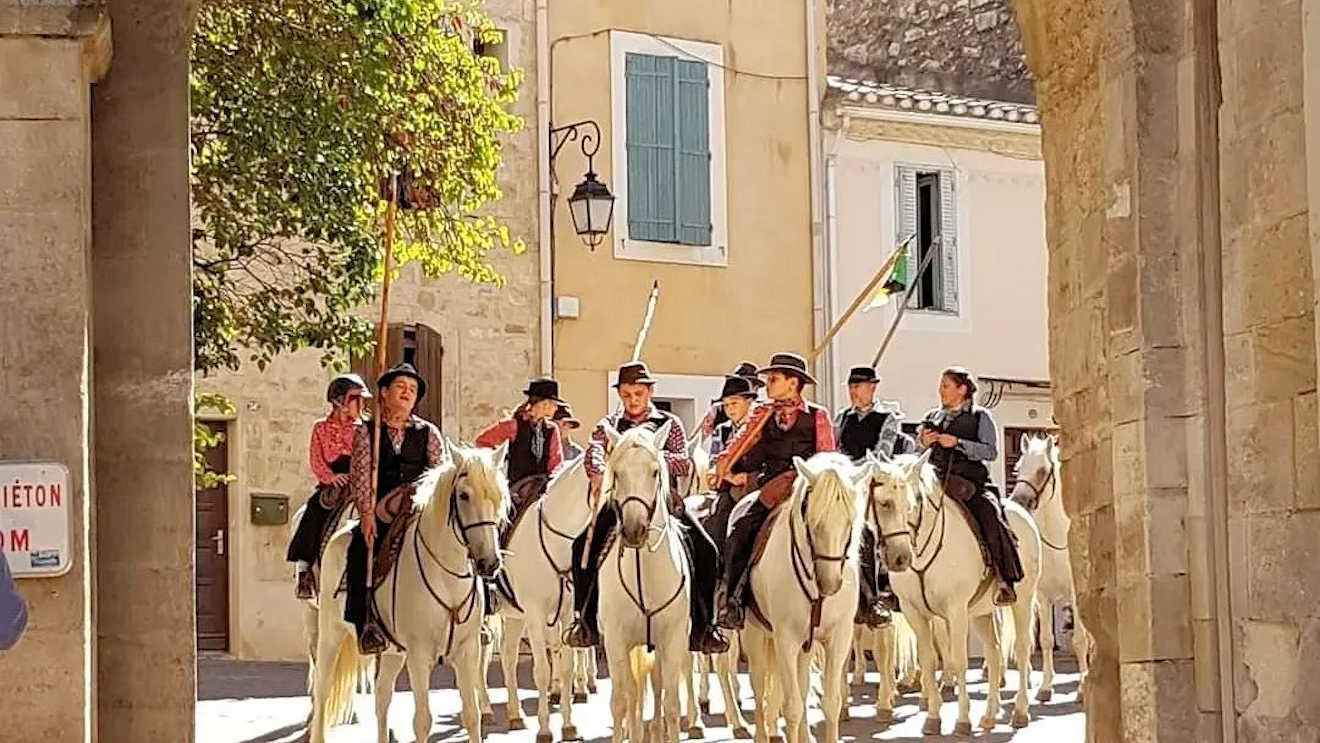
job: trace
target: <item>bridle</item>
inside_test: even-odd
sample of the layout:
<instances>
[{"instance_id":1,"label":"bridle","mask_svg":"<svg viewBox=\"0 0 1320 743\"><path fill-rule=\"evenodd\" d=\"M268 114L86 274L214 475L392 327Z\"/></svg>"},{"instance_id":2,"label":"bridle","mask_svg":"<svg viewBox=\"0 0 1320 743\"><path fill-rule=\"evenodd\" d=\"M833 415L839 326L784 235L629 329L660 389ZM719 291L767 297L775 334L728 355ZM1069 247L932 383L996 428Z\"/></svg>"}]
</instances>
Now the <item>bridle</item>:
<instances>
[{"instance_id":1,"label":"bridle","mask_svg":"<svg viewBox=\"0 0 1320 743\"><path fill-rule=\"evenodd\" d=\"M464 522L458 508L458 503L457 493L460 480L466 477L466 472L456 474L453 491L450 495L448 521L456 537L462 545L466 547L470 544L467 535L470 530L486 527L498 528L498 522L493 520L486 520L469 523Z\"/></svg>"},{"instance_id":2,"label":"bridle","mask_svg":"<svg viewBox=\"0 0 1320 743\"><path fill-rule=\"evenodd\" d=\"M1034 483L1029 479L1018 478L1018 483L1026 485L1033 493L1035 505L1031 510L1033 515L1037 513L1053 500L1057 496L1058 490L1057 464L1052 456L1046 455L1050 465L1048 473L1039 486ZM1042 529L1040 535L1043 544L1053 550L1061 552L1067 550L1066 537L1062 545L1052 543L1045 536ZM1045 495L1047 487L1049 492Z\"/></svg>"},{"instance_id":3,"label":"bridle","mask_svg":"<svg viewBox=\"0 0 1320 743\"><path fill-rule=\"evenodd\" d=\"M908 518L904 519L904 528L886 533L881 531L877 541L883 541L900 536L907 536L911 542L915 543L920 534L924 521L927 503L935 513L933 518L938 520L938 539L936 539L936 526L932 525L923 543L919 547L914 544L912 563L909 569L917 576L923 602L930 614L940 616L930 603L926 588L926 574L942 551L948 518L942 501L945 496L942 488L939 503L929 498L918 485L917 518L915 523ZM875 505L874 493L876 486L873 480L868 489L868 510L877 530L880 531L879 515ZM916 564L924 557L926 558L922 567ZM932 547L934 543L932 552L926 557L927 553Z\"/></svg>"},{"instance_id":4,"label":"bridle","mask_svg":"<svg viewBox=\"0 0 1320 743\"><path fill-rule=\"evenodd\" d=\"M842 553L835 555L831 555L818 550L812 532L806 525L806 512L813 485L808 482L797 514L808 548L809 560L803 553L793 525L794 519L790 518L790 559L796 581L803 595L811 606L811 612L808 635L801 647L803 652L809 652L814 639L814 634L820 623L823 602L825 598L821 593L817 579L815 566L816 562L841 563L847 561L853 538L853 532L850 528ZM810 586L815 586L814 596Z\"/></svg>"}]
</instances>

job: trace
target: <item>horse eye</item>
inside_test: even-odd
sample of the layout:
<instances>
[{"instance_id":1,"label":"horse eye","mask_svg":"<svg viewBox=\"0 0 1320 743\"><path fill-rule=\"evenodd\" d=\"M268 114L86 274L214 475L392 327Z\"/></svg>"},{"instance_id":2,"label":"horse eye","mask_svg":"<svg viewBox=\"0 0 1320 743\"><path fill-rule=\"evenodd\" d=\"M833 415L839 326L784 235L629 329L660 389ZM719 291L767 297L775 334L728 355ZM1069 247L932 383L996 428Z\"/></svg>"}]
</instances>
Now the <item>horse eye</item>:
<instances>
[{"instance_id":1,"label":"horse eye","mask_svg":"<svg viewBox=\"0 0 1320 743\"><path fill-rule=\"evenodd\" d=\"M465 501L466 501L470 500L470 496L468 493L464 492L459 494L460 500Z\"/></svg>"}]
</instances>

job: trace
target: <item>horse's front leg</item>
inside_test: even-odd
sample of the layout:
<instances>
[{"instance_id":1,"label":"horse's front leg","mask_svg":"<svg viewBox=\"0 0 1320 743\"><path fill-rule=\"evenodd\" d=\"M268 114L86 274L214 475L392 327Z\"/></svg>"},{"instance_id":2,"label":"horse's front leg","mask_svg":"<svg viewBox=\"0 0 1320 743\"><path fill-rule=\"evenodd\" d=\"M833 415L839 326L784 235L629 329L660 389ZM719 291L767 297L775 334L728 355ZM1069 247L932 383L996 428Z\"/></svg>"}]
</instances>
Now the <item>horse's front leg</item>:
<instances>
[{"instance_id":1,"label":"horse's front leg","mask_svg":"<svg viewBox=\"0 0 1320 743\"><path fill-rule=\"evenodd\" d=\"M407 653L405 660L410 684L414 699L414 735L416 741L428 741L432 724L429 704L429 688L431 672L436 652L427 652L422 648L414 647L412 652ZM475 726L479 734L479 715L474 711L475 695L470 688L466 688L471 681L469 672L467 678L460 674L457 678L461 700L460 718L470 737ZM456 671L463 665L456 656L452 659ZM387 737L380 739L379 743L389 743ZM471 743L477 743L481 738L470 738ZM468 661L475 666L475 657Z\"/></svg>"},{"instance_id":2,"label":"horse's front leg","mask_svg":"<svg viewBox=\"0 0 1320 743\"><path fill-rule=\"evenodd\" d=\"M997 723L999 713L1001 692L999 684L1005 673L998 619L995 614L977 616L974 620L974 627L984 649L986 666L987 702L985 713L979 726L987 732L993 729ZM1003 616L1002 620L1008 620L1007 616Z\"/></svg>"},{"instance_id":3,"label":"horse's front leg","mask_svg":"<svg viewBox=\"0 0 1320 743\"><path fill-rule=\"evenodd\" d=\"M710 714L710 696L711 688L710 677L714 669L714 657L708 654L694 654L694 663L696 672L698 676L698 702L703 712Z\"/></svg>"},{"instance_id":4,"label":"horse's front leg","mask_svg":"<svg viewBox=\"0 0 1320 743\"><path fill-rule=\"evenodd\" d=\"M969 624L967 608L959 606L950 611L948 619L949 632L946 659L946 671L950 673L955 684L958 698L958 713L954 730L954 736L971 736L970 711L970 699L968 694L966 677L967 667L967 644Z\"/></svg>"},{"instance_id":5,"label":"horse's front leg","mask_svg":"<svg viewBox=\"0 0 1320 743\"><path fill-rule=\"evenodd\" d=\"M1015 624L1016 636L1014 650L1019 679L1018 689L1015 697L1014 710L1011 722L1015 728L1025 727L1029 721L1030 696L1029 691L1031 676L1032 615L1034 602L1034 590L1019 593L1018 602L1012 606L1012 620Z\"/></svg>"},{"instance_id":6,"label":"horse's front leg","mask_svg":"<svg viewBox=\"0 0 1320 743\"><path fill-rule=\"evenodd\" d=\"M605 638L606 655L609 677L612 683L610 704L613 722L612 743L621 743L630 737L634 743L642 743L640 720L635 720L632 714L634 688L627 648L622 643Z\"/></svg>"},{"instance_id":7,"label":"horse's front leg","mask_svg":"<svg viewBox=\"0 0 1320 743\"><path fill-rule=\"evenodd\" d=\"M687 692L684 718L686 723L680 727L686 727L690 738L699 739L704 737L705 728L702 703L697 695L694 671L700 673L702 654L689 652L686 656L686 660L682 667L680 681ZM702 682L706 682L706 675L701 672Z\"/></svg>"},{"instance_id":8,"label":"horse's front leg","mask_svg":"<svg viewBox=\"0 0 1320 743\"><path fill-rule=\"evenodd\" d=\"M775 641L776 648L775 659L778 671L777 678L787 743L808 743L801 737L801 731L805 722L806 708L805 701L806 689L801 687L799 681L799 672L800 658L803 654L791 639L784 642Z\"/></svg>"},{"instance_id":9,"label":"horse's front leg","mask_svg":"<svg viewBox=\"0 0 1320 743\"><path fill-rule=\"evenodd\" d=\"M895 691L895 656L896 632L894 627L891 625L875 631L875 642L873 650L879 678L876 689L875 710L876 725L887 727L894 722L893 704Z\"/></svg>"},{"instance_id":10,"label":"horse's front leg","mask_svg":"<svg viewBox=\"0 0 1320 743\"><path fill-rule=\"evenodd\" d=\"M478 689L486 682L484 670L481 665L479 626L466 641L456 641L450 658L461 700L460 719L469 736L469 743L481 743L483 736L482 719L478 704L479 700ZM429 736L430 720L429 709L426 721L426 732ZM419 734L417 742L428 740ZM426 672L429 680L430 669L428 662ZM409 669L411 678L412 666L410 661Z\"/></svg>"},{"instance_id":11,"label":"horse's front leg","mask_svg":"<svg viewBox=\"0 0 1320 743\"><path fill-rule=\"evenodd\" d=\"M405 656L397 653L383 653L378 656L378 676L376 680L374 693L378 743L389 743L390 734L388 723L388 714L398 675L404 664Z\"/></svg>"},{"instance_id":12,"label":"horse's front leg","mask_svg":"<svg viewBox=\"0 0 1320 743\"><path fill-rule=\"evenodd\" d=\"M561 696L560 710L561 714L561 734L563 741L579 740L580 736L573 721L573 706L578 700L573 681L575 666L571 649L564 645L559 637L549 636L547 640L552 664L559 672L560 686L564 691ZM557 628L547 628L546 633L555 632Z\"/></svg>"},{"instance_id":13,"label":"horse's front leg","mask_svg":"<svg viewBox=\"0 0 1320 743\"><path fill-rule=\"evenodd\" d=\"M477 687L483 728L493 726L495 721L486 680L494 656L496 635L501 633L494 630L493 624L500 621L500 617L493 615L484 619L483 624L493 629L489 637L483 632L481 636L479 652L479 670L481 682Z\"/></svg>"},{"instance_id":14,"label":"horse's front leg","mask_svg":"<svg viewBox=\"0 0 1320 743\"><path fill-rule=\"evenodd\" d=\"M550 726L550 693L552 682L552 671L543 630L538 626L531 626L527 634L530 645L533 664L533 677L539 692L537 702L538 732L536 738L537 743L550 743L553 739ZM566 695L560 694L561 705L566 699L571 705L571 691Z\"/></svg>"},{"instance_id":15,"label":"horse's front leg","mask_svg":"<svg viewBox=\"0 0 1320 743\"><path fill-rule=\"evenodd\" d=\"M1037 700L1043 703L1051 701L1054 681L1054 630L1052 601L1046 599L1038 602L1037 611L1040 641L1040 648L1043 666L1043 677L1036 696ZM1030 679L1022 677L1019 668L1019 679L1021 684L1029 684Z\"/></svg>"},{"instance_id":16,"label":"horse's front leg","mask_svg":"<svg viewBox=\"0 0 1320 743\"><path fill-rule=\"evenodd\" d=\"M737 675L737 663L741 633L735 632L729 634L730 650L720 654L714 658L716 676L721 688L724 702L726 723L730 729L734 739L750 739L751 735L740 706Z\"/></svg>"},{"instance_id":17,"label":"horse's front leg","mask_svg":"<svg viewBox=\"0 0 1320 743\"><path fill-rule=\"evenodd\" d=\"M936 679L936 669L938 665L938 656L935 645L933 621L928 617L913 611L908 617L918 641L918 661L921 683L920 693L923 698L925 711L927 715L923 728L923 735L939 735L941 731L940 711L942 703L942 699Z\"/></svg>"},{"instance_id":18,"label":"horse's front leg","mask_svg":"<svg viewBox=\"0 0 1320 743\"><path fill-rule=\"evenodd\" d=\"M518 693L517 668L521 637L524 630L524 619L514 618L510 614L506 614L501 639L500 657L503 677L506 687L506 714L507 726L510 731L526 729Z\"/></svg>"},{"instance_id":19,"label":"horse's front leg","mask_svg":"<svg viewBox=\"0 0 1320 743\"><path fill-rule=\"evenodd\" d=\"M845 629L835 634L825 646L825 666L823 670L823 697L822 702L825 719L824 738L818 743L837 743L839 739L839 723L842 705L846 696L845 671L849 653L852 648L850 641L852 633Z\"/></svg>"}]
</instances>

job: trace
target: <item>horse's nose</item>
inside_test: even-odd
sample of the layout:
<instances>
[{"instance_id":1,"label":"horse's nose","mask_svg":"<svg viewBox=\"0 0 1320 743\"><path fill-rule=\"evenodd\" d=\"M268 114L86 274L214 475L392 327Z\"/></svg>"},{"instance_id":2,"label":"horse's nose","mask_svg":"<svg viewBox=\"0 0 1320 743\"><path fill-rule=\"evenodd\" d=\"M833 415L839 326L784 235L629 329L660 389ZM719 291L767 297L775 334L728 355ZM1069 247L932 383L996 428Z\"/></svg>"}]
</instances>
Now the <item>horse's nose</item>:
<instances>
[{"instance_id":1,"label":"horse's nose","mask_svg":"<svg viewBox=\"0 0 1320 743\"><path fill-rule=\"evenodd\" d=\"M910 563L910 554L905 550L898 553L890 562L890 570L894 572L902 572L908 570Z\"/></svg>"},{"instance_id":2,"label":"horse's nose","mask_svg":"<svg viewBox=\"0 0 1320 743\"><path fill-rule=\"evenodd\" d=\"M500 562L498 558L481 557L476 560L476 566L479 573L484 577L490 577L500 568Z\"/></svg>"}]
</instances>

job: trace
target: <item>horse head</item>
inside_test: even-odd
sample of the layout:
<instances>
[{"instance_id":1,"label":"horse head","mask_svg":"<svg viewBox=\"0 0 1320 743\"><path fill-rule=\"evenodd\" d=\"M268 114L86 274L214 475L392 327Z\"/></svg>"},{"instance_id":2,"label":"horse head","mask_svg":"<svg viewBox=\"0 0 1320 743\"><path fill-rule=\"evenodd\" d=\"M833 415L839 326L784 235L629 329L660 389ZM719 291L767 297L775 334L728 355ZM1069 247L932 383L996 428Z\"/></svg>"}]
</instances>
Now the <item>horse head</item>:
<instances>
[{"instance_id":1,"label":"horse head","mask_svg":"<svg viewBox=\"0 0 1320 743\"><path fill-rule=\"evenodd\" d=\"M487 577L494 575L503 565L497 530L507 516L511 501L507 481L506 466L507 442L494 449L474 448L454 444L444 439L446 462L422 479L414 497L416 503L434 518L446 518L455 537L465 548L478 574Z\"/></svg>"},{"instance_id":2,"label":"horse head","mask_svg":"<svg viewBox=\"0 0 1320 743\"><path fill-rule=\"evenodd\" d=\"M1017 480L1011 496L1013 500L1034 514L1040 509L1043 503L1059 484L1059 461L1057 441L1051 436L1036 437L1030 434L1023 434L1019 443L1020 453L1015 472Z\"/></svg>"},{"instance_id":3,"label":"horse head","mask_svg":"<svg viewBox=\"0 0 1320 743\"><path fill-rule=\"evenodd\" d=\"M858 470L846 456L833 453L820 453L805 461L796 456L793 461L797 473L790 505L802 514L817 586L822 596L832 595L842 588L845 562L855 556L864 500L859 497L860 488L867 474L865 470Z\"/></svg>"},{"instance_id":4,"label":"horse head","mask_svg":"<svg viewBox=\"0 0 1320 743\"><path fill-rule=\"evenodd\" d=\"M663 453L663 447L669 435L670 423L666 422L655 432L639 425L621 434L608 424L604 427L609 446L601 485L611 504L619 512L620 538L626 547L636 549L645 545L651 525L659 510L666 507L669 495L669 476Z\"/></svg>"},{"instance_id":5,"label":"horse head","mask_svg":"<svg viewBox=\"0 0 1320 743\"><path fill-rule=\"evenodd\" d=\"M893 459L868 455L865 465L867 480L866 485L866 518L868 525L877 536L877 542L889 572L905 572L912 564L914 530L909 519L917 517L921 506L920 493L922 471L929 458L929 450L918 457L906 455Z\"/></svg>"}]
</instances>

